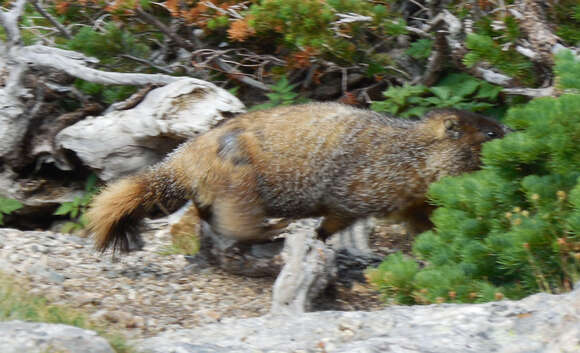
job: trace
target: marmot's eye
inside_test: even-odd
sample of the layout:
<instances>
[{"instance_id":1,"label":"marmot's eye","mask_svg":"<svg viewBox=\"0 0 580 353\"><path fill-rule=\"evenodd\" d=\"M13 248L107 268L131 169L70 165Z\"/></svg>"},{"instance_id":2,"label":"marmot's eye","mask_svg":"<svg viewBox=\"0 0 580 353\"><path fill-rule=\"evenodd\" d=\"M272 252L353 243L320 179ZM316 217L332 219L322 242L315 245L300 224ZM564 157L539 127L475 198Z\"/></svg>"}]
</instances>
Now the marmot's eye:
<instances>
[{"instance_id":1,"label":"marmot's eye","mask_svg":"<svg viewBox=\"0 0 580 353\"><path fill-rule=\"evenodd\" d=\"M498 136L497 132L493 131L488 131L487 134L488 138L494 138L498 137Z\"/></svg>"}]
</instances>

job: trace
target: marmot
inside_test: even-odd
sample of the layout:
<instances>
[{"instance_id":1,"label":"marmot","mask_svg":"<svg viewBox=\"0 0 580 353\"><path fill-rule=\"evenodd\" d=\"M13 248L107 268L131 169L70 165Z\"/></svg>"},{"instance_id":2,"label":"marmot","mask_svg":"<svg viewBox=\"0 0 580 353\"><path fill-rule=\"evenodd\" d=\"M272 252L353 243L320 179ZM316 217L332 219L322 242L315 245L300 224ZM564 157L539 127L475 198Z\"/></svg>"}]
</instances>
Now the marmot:
<instances>
[{"instance_id":1,"label":"marmot","mask_svg":"<svg viewBox=\"0 0 580 353\"><path fill-rule=\"evenodd\" d=\"M242 114L183 144L163 161L145 171L113 183L95 198L88 213L89 227L94 234L96 249L103 251L109 248L126 252L133 243L142 243L137 226L156 203L169 207L192 200L202 218L216 233L241 241L258 242L270 239L275 230L264 222L268 218L287 218L324 217L316 233L323 239L349 226L358 219L372 215L397 215L405 218L417 216L423 217L430 208L426 202L426 194L429 184L447 175L454 175L478 169L480 152L483 142L504 136L508 129L494 120L471 112L448 109L432 111L419 121L397 119L374 112L336 103L310 103Z\"/></svg>"}]
</instances>

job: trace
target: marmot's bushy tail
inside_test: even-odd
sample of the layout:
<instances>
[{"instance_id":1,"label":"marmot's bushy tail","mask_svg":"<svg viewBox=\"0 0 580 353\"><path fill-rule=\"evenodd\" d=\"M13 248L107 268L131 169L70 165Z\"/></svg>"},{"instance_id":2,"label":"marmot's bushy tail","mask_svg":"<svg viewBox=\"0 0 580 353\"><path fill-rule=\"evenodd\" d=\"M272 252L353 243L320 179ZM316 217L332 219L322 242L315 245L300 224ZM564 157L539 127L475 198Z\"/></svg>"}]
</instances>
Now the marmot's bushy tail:
<instances>
[{"instance_id":1,"label":"marmot's bushy tail","mask_svg":"<svg viewBox=\"0 0 580 353\"><path fill-rule=\"evenodd\" d=\"M154 205L158 204L167 209L171 209L178 205L185 203L188 194L163 167L159 167L149 171L125 178L109 185L93 200L87 214L89 222L89 229L93 234L96 249L102 252L112 247L113 251L127 252L142 243L139 229L143 219Z\"/></svg>"}]
</instances>

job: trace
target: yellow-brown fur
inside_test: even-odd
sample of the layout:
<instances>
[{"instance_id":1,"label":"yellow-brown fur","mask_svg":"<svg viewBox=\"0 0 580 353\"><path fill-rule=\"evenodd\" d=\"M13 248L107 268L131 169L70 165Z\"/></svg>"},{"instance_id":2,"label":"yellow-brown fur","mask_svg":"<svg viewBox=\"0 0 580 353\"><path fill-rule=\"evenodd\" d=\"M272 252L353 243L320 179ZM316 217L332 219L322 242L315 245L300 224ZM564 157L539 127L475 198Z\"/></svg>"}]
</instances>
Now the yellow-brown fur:
<instances>
[{"instance_id":1,"label":"yellow-brown fur","mask_svg":"<svg viewBox=\"0 0 580 353\"><path fill-rule=\"evenodd\" d=\"M124 251L129 250L131 243L141 241L135 226L155 204L179 204L192 199L202 219L210 224L216 233L242 241L261 241L269 239L276 230L264 223L267 217L281 217L291 219L309 217L325 217L318 231L319 238L324 238L350 225L357 219L371 215L391 215L422 220L430 209L425 198L428 185L446 175L454 175L477 169L479 165L479 153L483 142L505 134L506 128L491 119L471 113L453 110L441 110L433 112L420 121L407 121L390 118L372 112L334 103L314 103L243 114L184 144L164 161L146 171L113 184L96 197L88 214L97 249L104 250L110 247Z\"/></svg>"}]
</instances>

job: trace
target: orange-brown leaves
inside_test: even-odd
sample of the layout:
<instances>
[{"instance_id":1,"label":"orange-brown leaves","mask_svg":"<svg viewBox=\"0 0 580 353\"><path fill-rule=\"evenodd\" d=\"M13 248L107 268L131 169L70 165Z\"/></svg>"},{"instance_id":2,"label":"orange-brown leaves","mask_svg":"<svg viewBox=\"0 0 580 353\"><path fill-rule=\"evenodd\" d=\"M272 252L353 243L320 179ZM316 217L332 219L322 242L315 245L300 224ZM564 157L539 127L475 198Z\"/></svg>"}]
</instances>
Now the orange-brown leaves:
<instances>
[{"instance_id":1,"label":"orange-brown leaves","mask_svg":"<svg viewBox=\"0 0 580 353\"><path fill-rule=\"evenodd\" d=\"M311 66L311 58L317 55L318 51L312 47L308 47L303 50L292 54L287 61L289 67L293 69L298 69L307 68Z\"/></svg>"},{"instance_id":2,"label":"orange-brown leaves","mask_svg":"<svg viewBox=\"0 0 580 353\"><path fill-rule=\"evenodd\" d=\"M69 2L65 1L57 1L55 8L58 14L64 14L66 13L69 6Z\"/></svg>"},{"instance_id":3,"label":"orange-brown leaves","mask_svg":"<svg viewBox=\"0 0 580 353\"><path fill-rule=\"evenodd\" d=\"M166 8L170 13L171 15L175 17L179 16L180 11L179 8L179 1L177 0L166 0L164 4Z\"/></svg>"},{"instance_id":4,"label":"orange-brown leaves","mask_svg":"<svg viewBox=\"0 0 580 353\"><path fill-rule=\"evenodd\" d=\"M254 29L249 26L247 17L244 19L239 19L232 22L227 32L228 36L231 40L236 41L242 42L255 33Z\"/></svg>"},{"instance_id":5,"label":"orange-brown leaves","mask_svg":"<svg viewBox=\"0 0 580 353\"><path fill-rule=\"evenodd\" d=\"M357 105L361 102L359 102L356 94L352 92L346 91L342 97L340 98L340 102L344 104L351 105Z\"/></svg>"}]
</instances>

